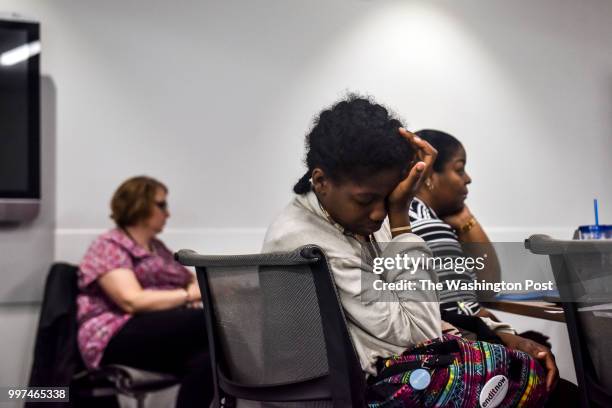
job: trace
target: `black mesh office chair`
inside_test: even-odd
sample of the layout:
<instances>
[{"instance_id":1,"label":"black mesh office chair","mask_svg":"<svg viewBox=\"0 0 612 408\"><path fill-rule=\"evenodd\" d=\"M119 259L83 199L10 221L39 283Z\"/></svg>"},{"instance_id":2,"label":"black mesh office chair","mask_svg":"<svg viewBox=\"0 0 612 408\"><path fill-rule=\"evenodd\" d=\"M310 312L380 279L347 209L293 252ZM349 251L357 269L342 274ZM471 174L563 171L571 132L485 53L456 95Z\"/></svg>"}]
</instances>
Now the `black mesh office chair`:
<instances>
[{"instance_id":1,"label":"black mesh office chair","mask_svg":"<svg viewBox=\"0 0 612 408\"><path fill-rule=\"evenodd\" d=\"M189 250L180 250L175 257L183 265L196 267L197 276L203 297L216 392L214 406L250 406L291 408L296 407L364 407L365 380L349 334L330 270L322 250L315 246L305 246L291 252L232 256L203 256Z\"/></svg>"},{"instance_id":2,"label":"black mesh office chair","mask_svg":"<svg viewBox=\"0 0 612 408\"><path fill-rule=\"evenodd\" d=\"M98 405L107 406L118 393L137 399L138 408L144 407L145 398L148 393L161 390L176 384L180 381L172 375L141 370L121 365L109 365L93 370L86 369L80 355L77 344L77 313L76 298L78 293L77 280L78 267L65 263L54 263L51 268L46 281L36 338L33 362L28 386L49 387L69 387L70 402L45 402L45 407L90 406L98 400ZM25 407L38 407L40 402L28 402ZM107 396L107 400L99 400Z\"/></svg>"},{"instance_id":3,"label":"black mesh office chair","mask_svg":"<svg viewBox=\"0 0 612 408\"><path fill-rule=\"evenodd\" d=\"M609 407L612 400L612 240L592 240L586 241L556 240L544 235L534 235L525 241L525 247L535 254L549 255L553 273L560 296L565 315L580 394L582 407Z\"/></svg>"}]
</instances>

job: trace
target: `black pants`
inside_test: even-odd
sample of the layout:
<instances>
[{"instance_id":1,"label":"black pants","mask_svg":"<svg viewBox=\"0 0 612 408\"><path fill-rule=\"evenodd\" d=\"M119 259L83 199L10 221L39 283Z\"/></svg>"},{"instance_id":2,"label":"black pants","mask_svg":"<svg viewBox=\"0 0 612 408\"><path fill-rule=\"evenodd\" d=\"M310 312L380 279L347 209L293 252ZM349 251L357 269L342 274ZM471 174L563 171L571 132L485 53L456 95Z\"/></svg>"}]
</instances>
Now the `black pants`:
<instances>
[{"instance_id":1,"label":"black pants","mask_svg":"<svg viewBox=\"0 0 612 408\"><path fill-rule=\"evenodd\" d=\"M195 407L208 407L213 397L213 381L206 336L204 312L200 309L178 308L164 311L143 313L133 316L111 339L105 350L101 364L122 364L141 369L173 374L181 378L181 382L176 404L176 408Z\"/></svg>"}]
</instances>

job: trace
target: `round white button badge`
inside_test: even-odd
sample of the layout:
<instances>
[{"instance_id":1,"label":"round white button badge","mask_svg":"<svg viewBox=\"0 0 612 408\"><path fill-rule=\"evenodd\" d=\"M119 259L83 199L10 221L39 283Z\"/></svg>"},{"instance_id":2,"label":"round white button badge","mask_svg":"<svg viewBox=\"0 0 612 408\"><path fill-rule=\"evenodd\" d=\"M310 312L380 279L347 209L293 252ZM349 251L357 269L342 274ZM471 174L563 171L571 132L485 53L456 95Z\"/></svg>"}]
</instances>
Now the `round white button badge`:
<instances>
[{"instance_id":1,"label":"round white button badge","mask_svg":"<svg viewBox=\"0 0 612 408\"><path fill-rule=\"evenodd\" d=\"M411 373L409 378L409 382L413 389L418 390L422 390L428 387L431 381L431 375L427 370L422 368L418 368Z\"/></svg>"},{"instance_id":2,"label":"round white button badge","mask_svg":"<svg viewBox=\"0 0 612 408\"><path fill-rule=\"evenodd\" d=\"M480 405L483 408L495 408L502 402L508 391L509 383L508 379L503 375L498 375L493 377L486 383L481 391L479 399Z\"/></svg>"}]
</instances>

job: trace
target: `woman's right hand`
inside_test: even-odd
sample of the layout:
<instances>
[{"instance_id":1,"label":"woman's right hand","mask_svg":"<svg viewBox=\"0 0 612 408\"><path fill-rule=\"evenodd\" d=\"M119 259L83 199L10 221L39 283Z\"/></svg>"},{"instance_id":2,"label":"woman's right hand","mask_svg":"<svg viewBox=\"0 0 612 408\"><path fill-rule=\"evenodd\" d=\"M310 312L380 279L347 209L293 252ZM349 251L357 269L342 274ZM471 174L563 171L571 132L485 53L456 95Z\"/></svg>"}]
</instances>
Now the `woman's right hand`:
<instances>
[{"instance_id":1,"label":"woman's right hand","mask_svg":"<svg viewBox=\"0 0 612 408\"><path fill-rule=\"evenodd\" d=\"M431 173L433 164L437 156L437 150L424 140L403 128L399 128L399 132L412 146L416 151L416 162L412 167L405 178L398 184L388 197L388 206L390 212L407 212L409 206L411 202L422 183Z\"/></svg>"}]
</instances>

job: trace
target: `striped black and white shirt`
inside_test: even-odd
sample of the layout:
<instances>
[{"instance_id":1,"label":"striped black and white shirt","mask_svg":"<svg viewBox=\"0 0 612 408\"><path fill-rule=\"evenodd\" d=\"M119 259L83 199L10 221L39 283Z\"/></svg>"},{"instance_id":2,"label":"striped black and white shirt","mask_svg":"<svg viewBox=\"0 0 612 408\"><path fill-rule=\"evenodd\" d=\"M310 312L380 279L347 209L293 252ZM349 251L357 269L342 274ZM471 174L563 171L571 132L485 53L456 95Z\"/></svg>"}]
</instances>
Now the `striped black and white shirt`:
<instances>
[{"instance_id":1,"label":"striped black and white shirt","mask_svg":"<svg viewBox=\"0 0 612 408\"><path fill-rule=\"evenodd\" d=\"M426 242L432 251L434 256L443 258L464 257L464 253L455 230L437 216L435 211L415 196L410 207L409 214L412 230ZM480 306L478 302L476 292L467 290L455 291L445 289L439 292L442 309L456 312L460 314L472 315L478 313ZM457 273L452 269L435 269L440 282L451 280L462 280L469 282L477 278L473 270L468 270L463 273Z\"/></svg>"}]
</instances>

